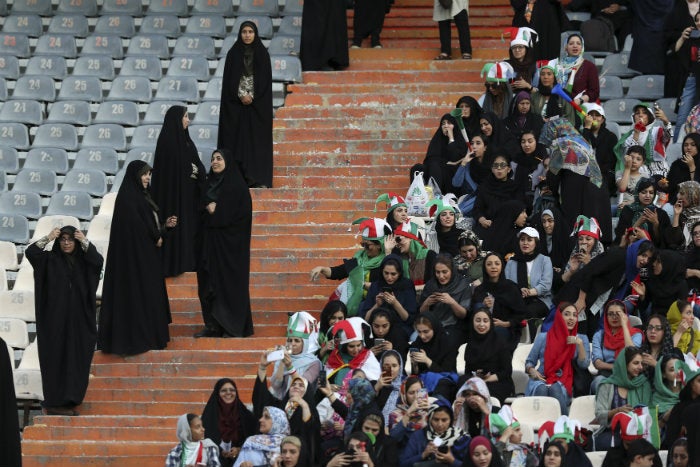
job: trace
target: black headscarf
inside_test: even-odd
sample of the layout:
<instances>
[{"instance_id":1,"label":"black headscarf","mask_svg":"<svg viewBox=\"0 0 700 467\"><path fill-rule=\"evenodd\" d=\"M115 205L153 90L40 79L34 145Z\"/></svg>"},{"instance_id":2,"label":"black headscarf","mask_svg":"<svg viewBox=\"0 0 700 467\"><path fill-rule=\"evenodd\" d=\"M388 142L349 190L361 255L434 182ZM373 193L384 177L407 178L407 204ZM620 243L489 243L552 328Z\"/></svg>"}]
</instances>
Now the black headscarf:
<instances>
[{"instance_id":1,"label":"black headscarf","mask_svg":"<svg viewBox=\"0 0 700 467\"><path fill-rule=\"evenodd\" d=\"M456 362L452 359L448 358L451 354L455 356L456 350L450 345L445 345L445 342L452 342L448 336L436 314L431 311L427 311L420 314L430 321L433 332L433 337L427 342L423 342L419 337L411 344L415 348L425 351L428 357L436 363L444 365L446 363L451 364L452 368L441 368L441 371L455 371ZM426 365L422 363L418 363L419 373L427 371Z\"/></svg>"},{"instance_id":2,"label":"black headscarf","mask_svg":"<svg viewBox=\"0 0 700 467\"><path fill-rule=\"evenodd\" d=\"M514 324L520 320L526 308L526 306L519 289L515 283L505 278L505 261L502 255L494 252L487 254L482 265L483 274L482 283L475 289L472 301L475 303L483 303L484 298L490 294L494 297L495 301L493 312L493 317L506 321L510 321ZM486 271L486 262L490 256L495 256L500 259L502 266L500 274L496 282L491 281ZM512 327L510 331L515 331Z\"/></svg>"},{"instance_id":3,"label":"black headscarf","mask_svg":"<svg viewBox=\"0 0 700 467\"><path fill-rule=\"evenodd\" d=\"M526 53L522 61L517 60L512 53L512 48L509 48L509 59L506 60L512 67L516 75L519 76L528 83L532 84L533 78L536 72L536 62L533 49L529 47L526 47Z\"/></svg>"},{"instance_id":4,"label":"black headscarf","mask_svg":"<svg viewBox=\"0 0 700 467\"><path fill-rule=\"evenodd\" d=\"M436 157L444 159L448 161L458 161L457 157L452 156L453 154L462 157L467 153L467 146L465 141L457 124L456 118L448 113L443 115L440 119L439 125L429 144L426 155L426 159L432 157ZM442 122L446 120L454 125L453 135L455 147L453 151L448 151L448 147L449 141L448 137L444 135L442 128Z\"/></svg>"},{"instance_id":5,"label":"black headscarf","mask_svg":"<svg viewBox=\"0 0 700 467\"><path fill-rule=\"evenodd\" d=\"M478 308L469 315L469 351L465 353L465 363L468 368L476 368L471 362L480 362L488 358L488 356L493 354L494 350L499 349L503 346L501 340L496 334L492 315L487 308L485 310L490 322L490 328L486 334L481 334L476 331L473 324L474 317L478 311L484 311L480 308Z\"/></svg>"},{"instance_id":6,"label":"black headscarf","mask_svg":"<svg viewBox=\"0 0 700 467\"><path fill-rule=\"evenodd\" d=\"M487 236L483 237L483 249L496 251L504 255L516 252L516 248L517 240L516 236L521 227L516 226L515 222L518 217L526 208L525 203L516 199L512 199L501 204L492 220L492 224L487 231Z\"/></svg>"},{"instance_id":7,"label":"black headscarf","mask_svg":"<svg viewBox=\"0 0 700 467\"><path fill-rule=\"evenodd\" d=\"M237 39L231 50L234 50L240 54L241 58L240 62L234 66L234 71L238 71L238 67L240 67L240 73L235 73L235 76L249 76L254 75L257 79L257 74L255 73L256 61L267 58L260 53L262 48L267 53L264 45L259 35L257 25L251 21L244 21L240 26ZM242 39L242 32L245 27L251 27L255 34L255 38L251 44L245 44ZM256 85L255 89L256 95L258 90ZM239 84L235 82L236 86Z\"/></svg>"},{"instance_id":8,"label":"black headscarf","mask_svg":"<svg viewBox=\"0 0 700 467\"><path fill-rule=\"evenodd\" d=\"M462 117L466 132L470 139L475 135L480 134L480 119L483 111L477 100L470 96L463 96L458 101L456 105L457 108L464 103L468 105L470 109L470 116L466 118Z\"/></svg>"},{"instance_id":9,"label":"black headscarf","mask_svg":"<svg viewBox=\"0 0 700 467\"><path fill-rule=\"evenodd\" d=\"M493 112L488 111L484 111L480 118L488 121L492 127L492 132L491 136L483 136L488 140L487 143L491 150L495 155L499 150L504 152L512 159L519 149L519 143L507 129L504 124L502 119Z\"/></svg>"},{"instance_id":10,"label":"black headscarf","mask_svg":"<svg viewBox=\"0 0 700 467\"><path fill-rule=\"evenodd\" d=\"M570 235L570 230L565 223L565 220L560 210L555 207L550 207L537 214L533 220L534 226L538 231L540 235L540 241L538 244L538 251L542 254L550 257L553 267L559 268L563 268L568 261L572 247L572 241ZM551 251L549 251L550 240L544 230L542 223L542 215L547 211L549 211L554 220L554 229L551 236Z\"/></svg>"},{"instance_id":11,"label":"black headscarf","mask_svg":"<svg viewBox=\"0 0 700 467\"><path fill-rule=\"evenodd\" d=\"M231 442L232 447L241 447L246 438L256 433L257 425L256 420L252 413L241 400L239 391L234 381L228 378L222 378L217 381L202 414L202 422L206 430L207 438L211 439L218 446L222 441ZM225 383L231 383L236 390L236 398L232 404L225 404L219 396L219 392Z\"/></svg>"}]
</instances>

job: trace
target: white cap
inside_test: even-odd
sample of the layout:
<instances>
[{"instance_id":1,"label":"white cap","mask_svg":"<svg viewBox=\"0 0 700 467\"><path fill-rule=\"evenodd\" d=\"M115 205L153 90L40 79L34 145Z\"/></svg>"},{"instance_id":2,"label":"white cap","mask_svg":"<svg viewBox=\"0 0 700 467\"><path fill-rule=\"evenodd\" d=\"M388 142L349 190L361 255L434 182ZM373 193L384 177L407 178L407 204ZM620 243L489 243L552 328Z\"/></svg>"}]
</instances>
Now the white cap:
<instances>
[{"instance_id":1,"label":"white cap","mask_svg":"<svg viewBox=\"0 0 700 467\"><path fill-rule=\"evenodd\" d=\"M518 237L519 237L523 234L527 235L532 238L535 238L539 240L540 237L538 232L535 228L531 227L526 227L524 228L518 232Z\"/></svg>"},{"instance_id":2,"label":"white cap","mask_svg":"<svg viewBox=\"0 0 700 467\"><path fill-rule=\"evenodd\" d=\"M591 111L595 111L599 113L601 116L605 117L605 112L602 106L596 103L587 103L582 106L587 114L591 112Z\"/></svg>"}]
</instances>

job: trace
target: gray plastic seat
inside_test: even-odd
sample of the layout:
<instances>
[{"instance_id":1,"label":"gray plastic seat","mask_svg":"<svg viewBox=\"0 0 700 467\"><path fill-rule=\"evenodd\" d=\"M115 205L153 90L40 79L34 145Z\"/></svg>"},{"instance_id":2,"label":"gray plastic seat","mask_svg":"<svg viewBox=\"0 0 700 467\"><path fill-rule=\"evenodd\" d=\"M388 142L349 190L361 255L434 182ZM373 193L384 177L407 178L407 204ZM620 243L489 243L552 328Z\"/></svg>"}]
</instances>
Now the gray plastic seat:
<instances>
[{"instance_id":1,"label":"gray plastic seat","mask_svg":"<svg viewBox=\"0 0 700 467\"><path fill-rule=\"evenodd\" d=\"M140 160L146 162L151 166L153 166L154 154L155 150L155 146L149 146L147 147L135 147L129 150L127 154L126 159L124 163L124 167L128 166L129 163L135 160Z\"/></svg>"},{"instance_id":2,"label":"gray plastic seat","mask_svg":"<svg viewBox=\"0 0 700 467\"><path fill-rule=\"evenodd\" d=\"M608 121L606 118L606 122L605 124L607 129L610 131L619 139L621 135L620 127L619 127L618 123L612 121Z\"/></svg>"},{"instance_id":3,"label":"gray plastic seat","mask_svg":"<svg viewBox=\"0 0 700 467\"><path fill-rule=\"evenodd\" d=\"M0 192L2 191L6 191L7 189L7 182L6 175L4 171L0 170Z\"/></svg>"},{"instance_id":4,"label":"gray plastic seat","mask_svg":"<svg viewBox=\"0 0 700 467\"><path fill-rule=\"evenodd\" d=\"M226 57L226 56L228 52L236 41L237 39L237 35L230 35L225 37L223 42L218 56L221 58Z\"/></svg>"},{"instance_id":5,"label":"gray plastic seat","mask_svg":"<svg viewBox=\"0 0 700 467\"><path fill-rule=\"evenodd\" d=\"M184 101L190 103L195 103L199 102L199 92L197 78L187 77L180 77L176 78L166 76L160 80L154 100L175 100Z\"/></svg>"},{"instance_id":6,"label":"gray plastic seat","mask_svg":"<svg viewBox=\"0 0 700 467\"><path fill-rule=\"evenodd\" d=\"M208 82L205 93L202 100L220 100L221 96L222 84L222 78L218 77L214 77Z\"/></svg>"},{"instance_id":7,"label":"gray plastic seat","mask_svg":"<svg viewBox=\"0 0 700 467\"><path fill-rule=\"evenodd\" d=\"M216 58L214 38L202 35L188 35L179 37L176 42L172 55L174 56L185 55L199 55L208 59L212 59Z\"/></svg>"},{"instance_id":8,"label":"gray plastic seat","mask_svg":"<svg viewBox=\"0 0 700 467\"><path fill-rule=\"evenodd\" d=\"M12 99L22 99L29 100L33 99L45 102L54 102L56 94L54 81L50 76L34 75L26 75L19 78L15 84L15 88L13 92Z\"/></svg>"},{"instance_id":9,"label":"gray plastic seat","mask_svg":"<svg viewBox=\"0 0 700 467\"><path fill-rule=\"evenodd\" d=\"M181 17L188 16L188 9L187 0L169 0L167 1L150 1L148 7L147 14L169 14Z\"/></svg>"},{"instance_id":10,"label":"gray plastic seat","mask_svg":"<svg viewBox=\"0 0 700 467\"><path fill-rule=\"evenodd\" d=\"M268 48L268 53L271 55L299 55L300 49L300 36L282 35L277 34L272 39Z\"/></svg>"},{"instance_id":11,"label":"gray plastic seat","mask_svg":"<svg viewBox=\"0 0 700 467\"><path fill-rule=\"evenodd\" d=\"M628 98L644 100L654 100L664 98L664 75L645 75L632 78L626 97Z\"/></svg>"},{"instance_id":12,"label":"gray plastic seat","mask_svg":"<svg viewBox=\"0 0 700 467\"><path fill-rule=\"evenodd\" d=\"M26 58L30 56L30 45L28 36L23 34L5 33L0 33L0 55L11 55L20 58Z\"/></svg>"},{"instance_id":13,"label":"gray plastic seat","mask_svg":"<svg viewBox=\"0 0 700 467\"><path fill-rule=\"evenodd\" d=\"M8 12L7 4L7 0L0 0L0 15L3 16L7 16Z\"/></svg>"},{"instance_id":14,"label":"gray plastic seat","mask_svg":"<svg viewBox=\"0 0 700 467\"><path fill-rule=\"evenodd\" d=\"M42 18L36 14L13 14L6 17L2 29L4 33L17 34L23 34L32 37L38 37L42 35L43 31Z\"/></svg>"},{"instance_id":15,"label":"gray plastic seat","mask_svg":"<svg viewBox=\"0 0 700 467\"><path fill-rule=\"evenodd\" d=\"M216 38L222 38L226 37L226 24L224 16L202 15L200 16L191 16L188 20L186 25L185 34L196 35L205 35Z\"/></svg>"},{"instance_id":16,"label":"gray plastic seat","mask_svg":"<svg viewBox=\"0 0 700 467\"><path fill-rule=\"evenodd\" d=\"M57 13L74 14L81 14L85 16L92 17L97 16L97 0L59 0L56 11Z\"/></svg>"},{"instance_id":17,"label":"gray plastic seat","mask_svg":"<svg viewBox=\"0 0 700 467\"><path fill-rule=\"evenodd\" d=\"M114 79L115 75L114 63L111 57L107 56L92 55L88 56L81 56L76 59L72 72L73 76L91 76L96 77L102 80L110 81Z\"/></svg>"},{"instance_id":18,"label":"gray plastic seat","mask_svg":"<svg viewBox=\"0 0 700 467\"><path fill-rule=\"evenodd\" d=\"M22 169L16 176L13 191L23 191L37 193L40 195L50 195L57 191L57 185L56 174L52 170L40 168L34 169Z\"/></svg>"},{"instance_id":19,"label":"gray plastic seat","mask_svg":"<svg viewBox=\"0 0 700 467\"><path fill-rule=\"evenodd\" d=\"M34 14L42 16L52 16L52 7L51 0L14 0L12 4L11 13L14 14Z\"/></svg>"},{"instance_id":20,"label":"gray plastic seat","mask_svg":"<svg viewBox=\"0 0 700 467\"><path fill-rule=\"evenodd\" d=\"M219 121L220 107L220 101L216 100L217 101L208 101L202 102L198 105L194 119L192 123L197 125L201 124L208 125L218 125Z\"/></svg>"},{"instance_id":21,"label":"gray plastic seat","mask_svg":"<svg viewBox=\"0 0 700 467\"><path fill-rule=\"evenodd\" d=\"M32 148L27 154L25 161L23 165L23 169L48 169L53 171L57 174L65 174L69 169L69 165L67 152L63 149L46 147L48 148Z\"/></svg>"},{"instance_id":22,"label":"gray plastic seat","mask_svg":"<svg viewBox=\"0 0 700 467\"><path fill-rule=\"evenodd\" d=\"M143 15L141 0L104 0L100 11L100 15L119 14L123 14L138 17Z\"/></svg>"},{"instance_id":23,"label":"gray plastic seat","mask_svg":"<svg viewBox=\"0 0 700 467\"><path fill-rule=\"evenodd\" d=\"M161 79L162 75L162 66L159 58L155 56L129 56L124 58L120 72L120 76L135 76L144 77L150 80L156 81Z\"/></svg>"},{"instance_id":24,"label":"gray plastic seat","mask_svg":"<svg viewBox=\"0 0 700 467\"><path fill-rule=\"evenodd\" d=\"M622 78L628 78L639 75L640 73L628 67L629 57L629 52L622 52L606 56L603 62L601 73L607 76L618 76Z\"/></svg>"},{"instance_id":25,"label":"gray plastic seat","mask_svg":"<svg viewBox=\"0 0 700 467\"><path fill-rule=\"evenodd\" d=\"M219 59L217 65L217 66L214 72L214 77L221 78L223 77L225 66L226 61L223 59Z\"/></svg>"},{"instance_id":26,"label":"gray plastic seat","mask_svg":"<svg viewBox=\"0 0 700 467\"><path fill-rule=\"evenodd\" d=\"M147 108L143 119L142 124L154 125L163 123L165 115L168 109L173 106L187 106L187 104L179 101L172 101L158 100L150 103Z\"/></svg>"},{"instance_id":27,"label":"gray plastic seat","mask_svg":"<svg viewBox=\"0 0 700 467\"><path fill-rule=\"evenodd\" d=\"M261 39L270 39L273 35L273 25L272 20L269 16L253 15L245 15L241 16L238 16L231 31L238 32L242 23L248 21L255 23L258 29L258 34Z\"/></svg>"},{"instance_id":28,"label":"gray plastic seat","mask_svg":"<svg viewBox=\"0 0 700 467\"><path fill-rule=\"evenodd\" d=\"M18 78L20 74L19 63L19 59L12 55L0 55L0 78L14 79Z\"/></svg>"},{"instance_id":29,"label":"gray plastic seat","mask_svg":"<svg viewBox=\"0 0 700 467\"><path fill-rule=\"evenodd\" d=\"M122 151L126 149L126 136L124 128L120 125L111 123L104 123L100 124L93 124L87 127L83 136L81 147L85 148L92 147L107 147Z\"/></svg>"},{"instance_id":30,"label":"gray plastic seat","mask_svg":"<svg viewBox=\"0 0 700 467\"><path fill-rule=\"evenodd\" d=\"M208 61L205 56L197 55L193 55L189 56L182 56L172 57L166 76L175 77L192 77L200 81L208 81L210 77Z\"/></svg>"},{"instance_id":31,"label":"gray plastic seat","mask_svg":"<svg viewBox=\"0 0 700 467\"><path fill-rule=\"evenodd\" d=\"M139 31L140 34L153 34L164 35L171 38L178 37L181 32L180 20L176 15L164 14L160 14L158 15L149 15L143 18Z\"/></svg>"},{"instance_id":32,"label":"gray plastic seat","mask_svg":"<svg viewBox=\"0 0 700 467\"><path fill-rule=\"evenodd\" d=\"M90 220L94 216L91 196L85 192L66 191L62 190L52 195L45 215L64 215L73 216L83 220Z\"/></svg>"},{"instance_id":33,"label":"gray plastic seat","mask_svg":"<svg viewBox=\"0 0 700 467\"><path fill-rule=\"evenodd\" d=\"M137 76L118 76L112 83L110 92L106 100L131 100L137 102L149 103L152 99L151 84L148 78Z\"/></svg>"},{"instance_id":34,"label":"gray plastic seat","mask_svg":"<svg viewBox=\"0 0 700 467\"><path fill-rule=\"evenodd\" d=\"M4 123L0 122L0 136L2 136L1 141L4 146L10 147L19 150L24 150L29 148L29 134L28 129L24 124L13 122Z\"/></svg>"},{"instance_id":35,"label":"gray plastic seat","mask_svg":"<svg viewBox=\"0 0 700 467\"><path fill-rule=\"evenodd\" d=\"M127 38L134 36L136 32L135 22L133 17L128 15L118 15L107 15L99 17L94 30L102 34L109 34Z\"/></svg>"},{"instance_id":36,"label":"gray plastic seat","mask_svg":"<svg viewBox=\"0 0 700 467\"><path fill-rule=\"evenodd\" d=\"M7 84L5 78L0 78L0 102L5 101L8 99L8 93Z\"/></svg>"},{"instance_id":37,"label":"gray plastic seat","mask_svg":"<svg viewBox=\"0 0 700 467\"><path fill-rule=\"evenodd\" d=\"M83 100L97 103L103 101L102 84L99 78L92 76L70 76L63 79L57 99L58 101L65 100Z\"/></svg>"},{"instance_id":38,"label":"gray plastic seat","mask_svg":"<svg viewBox=\"0 0 700 467\"><path fill-rule=\"evenodd\" d=\"M191 125L188 129L189 134L193 142L198 149L207 148L217 148L218 128L218 124L215 125Z\"/></svg>"},{"instance_id":39,"label":"gray plastic seat","mask_svg":"<svg viewBox=\"0 0 700 467\"><path fill-rule=\"evenodd\" d=\"M30 219L36 219L42 216L42 201L40 195L33 192L9 191L0 194L0 212L12 214L18 214Z\"/></svg>"},{"instance_id":40,"label":"gray plastic seat","mask_svg":"<svg viewBox=\"0 0 700 467\"><path fill-rule=\"evenodd\" d=\"M35 126L40 125L43 121L43 105L37 101L33 100L13 100L6 103L0 111L0 122L17 122Z\"/></svg>"},{"instance_id":41,"label":"gray plastic seat","mask_svg":"<svg viewBox=\"0 0 700 467\"><path fill-rule=\"evenodd\" d=\"M286 55L287 56L273 55L269 58L271 59L272 73L272 80L279 82L301 82L302 80L301 60L297 57Z\"/></svg>"},{"instance_id":42,"label":"gray plastic seat","mask_svg":"<svg viewBox=\"0 0 700 467\"><path fill-rule=\"evenodd\" d=\"M166 59L170 56L167 37L163 35L149 34L148 35L140 34L133 37L130 41L127 51L127 55L148 55L155 56L159 58Z\"/></svg>"},{"instance_id":43,"label":"gray plastic seat","mask_svg":"<svg viewBox=\"0 0 700 467\"><path fill-rule=\"evenodd\" d=\"M76 191L88 193L93 196L103 196L107 191L107 183L105 173L98 170L78 169L72 169L66 174L61 190L66 191Z\"/></svg>"},{"instance_id":44,"label":"gray plastic seat","mask_svg":"<svg viewBox=\"0 0 700 467\"><path fill-rule=\"evenodd\" d=\"M240 0L240 5L238 9L238 15L252 15L271 16L275 17L279 15L279 6L277 0ZM238 29L234 29L234 31L238 31Z\"/></svg>"},{"instance_id":45,"label":"gray plastic seat","mask_svg":"<svg viewBox=\"0 0 700 467\"><path fill-rule=\"evenodd\" d=\"M67 74L67 62L65 57L54 55L47 56L33 56L28 60L24 75L39 75L46 76L57 79L63 79Z\"/></svg>"},{"instance_id":46,"label":"gray plastic seat","mask_svg":"<svg viewBox=\"0 0 700 467\"><path fill-rule=\"evenodd\" d=\"M303 12L303 6L304 0L286 0L283 11L282 10L282 15L286 16L291 15L296 15L301 16Z\"/></svg>"},{"instance_id":47,"label":"gray plastic seat","mask_svg":"<svg viewBox=\"0 0 700 467\"><path fill-rule=\"evenodd\" d=\"M624 93L622 81L620 77L616 76L600 76L599 81L600 91L599 96L601 100L605 100L614 99L624 98Z\"/></svg>"},{"instance_id":48,"label":"gray plastic seat","mask_svg":"<svg viewBox=\"0 0 700 467\"><path fill-rule=\"evenodd\" d=\"M136 126L139 122L139 111L138 104L132 101L111 101L100 104L94 119L94 123L111 123L129 126Z\"/></svg>"},{"instance_id":49,"label":"gray plastic seat","mask_svg":"<svg viewBox=\"0 0 700 467\"><path fill-rule=\"evenodd\" d=\"M120 170L115 176L113 182L110 192L111 193L116 193L118 192L124 177L126 169L126 166Z\"/></svg>"},{"instance_id":50,"label":"gray plastic seat","mask_svg":"<svg viewBox=\"0 0 700 467\"><path fill-rule=\"evenodd\" d=\"M119 159L117 151L113 148L107 147L97 147L93 148L83 148L78 152L72 169L87 170L98 170L108 174L115 174L119 169L118 165Z\"/></svg>"},{"instance_id":51,"label":"gray plastic seat","mask_svg":"<svg viewBox=\"0 0 700 467\"><path fill-rule=\"evenodd\" d=\"M657 105L662 109L671 123L675 124L677 120L677 115L675 109L676 98L662 98L655 101Z\"/></svg>"},{"instance_id":52,"label":"gray plastic seat","mask_svg":"<svg viewBox=\"0 0 700 467\"><path fill-rule=\"evenodd\" d=\"M7 173L17 173L19 169L19 159L17 150L16 148L3 145L0 145L0 170L1 170Z\"/></svg>"},{"instance_id":53,"label":"gray plastic seat","mask_svg":"<svg viewBox=\"0 0 700 467\"><path fill-rule=\"evenodd\" d=\"M136 127L132 136L129 148L132 149L138 147L156 147L158 138L162 125L161 123L156 125L141 125Z\"/></svg>"},{"instance_id":54,"label":"gray plastic seat","mask_svg":"<svg viewBox=\"0 0 700 467\"><path fill-rule=\"evenodd\" d=\"M625 98L623 99L612 99L605 102L603 104L607 120L626 125L632 125L632 115L634 106L641 103L639 100Z\"/></svg>"},{"instance_id":55,"label":"gray plastic seat","mask_svg":"<svg viewBox=\"0 0 700 467\"><path fill-rule=\"evenodd\" d=\"M29 227L27 218L18 214L0 213L0 240L21 244L26 244L29 240Z\"/></svg>"},{"instance_id":56,"label":"gray plastic seat","mask_svg":"<svg viewBox=\"0 0 700 467\"><path fill-rule=\"evenodd\" d=\"M61 148L70 151L74 151L78 149L78 138L76 128L72 125L64 123L47 123L38 127L32 143L32 147L50 147Z\"/></svg>"},{"instance_id":57,"label":"gray plastic seat","mask_svg":"<svg viewBox=\"0 0 700 467\"><path fill-rule=\"evenodd\" d=\"M89 33L89 26L86 16L79 14L61 14L51 18L48 29L48 33L59 34L71 34L77 37L86 37Z\"/></svg>"},{"instance_id":58,"label":"gray plastic seat","mask_svg":"<svg viewBox=\"0 0 700 467\"><path fill-rule=\"evenodd\" d=\"M91 113L90 104L85 101L59 101L50 106L49 114L46 120L47 123L66 123L74 125L85 126L89 125L91 121Z\"/></svg>"},{"instance_id":59,"label":"gray plastic seat","mask_svg":"<svg viewBox=\"0 0 700 467\"><path fill-rule=\"evenodd\" d=\"M85 39L81 52L81 56L92 55L107 56L113 59L120 59L124 56L122 40L120 37L100 34L92 34Z\"/></svg>"},{"instance_id":60,"label":"gray plastic seat","mask_svg":"<svg viewBox=\"0 0 700 467\"><path fill-rule=\"evenodd\" d=\"M194 0L192 11L192 15L219 15L223 17L230 17L234 16L233 3L231 0Z\"/></svg>"},{"instance_id":61,"label":"gray plastic seat","mask_svg":"<svg viewBox=\"0 0 700 467\"><path fill-rule=\"evenodd\" d=\"M277 34L284 35L288 35L300 37L301 36L302 16L301 15L297 16L285 16L282 20L279 28Z\"/></svg>"},{"instance_id":62,"label":"gray plastic seat","mask_svg":"<svg viewBox=\"0 0 700 467\"><path fill-rule=\"evenodd\" d=\"M36 55L58 55L67 58L75 58L77 55L77 47L75 37L65 34L51 34L47 33L38 38L38 41L34 53Z\"/></svg>"}]
</instances>

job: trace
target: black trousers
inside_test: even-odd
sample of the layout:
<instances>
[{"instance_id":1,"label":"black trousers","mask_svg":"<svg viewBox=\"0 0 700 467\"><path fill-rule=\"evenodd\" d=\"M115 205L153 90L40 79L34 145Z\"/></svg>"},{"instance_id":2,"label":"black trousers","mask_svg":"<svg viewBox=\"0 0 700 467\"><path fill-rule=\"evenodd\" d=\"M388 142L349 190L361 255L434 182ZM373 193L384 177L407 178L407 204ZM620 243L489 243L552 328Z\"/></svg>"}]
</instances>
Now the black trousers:
<instances>
[{"instance_id":1,"label":"black trousers","mask_svg":"<svg viewBox=\"0 0 700 467\"><path fill-rule=\"evenodd\" d=\"M471 54L472 52L468 15L466 10L463 10L453 17L453 19L457 28L460 47L460 52L463 54L467 53ZM451 20L438 21L441 50L441 53L451 55Z\"/></svg>"}]
</instances>

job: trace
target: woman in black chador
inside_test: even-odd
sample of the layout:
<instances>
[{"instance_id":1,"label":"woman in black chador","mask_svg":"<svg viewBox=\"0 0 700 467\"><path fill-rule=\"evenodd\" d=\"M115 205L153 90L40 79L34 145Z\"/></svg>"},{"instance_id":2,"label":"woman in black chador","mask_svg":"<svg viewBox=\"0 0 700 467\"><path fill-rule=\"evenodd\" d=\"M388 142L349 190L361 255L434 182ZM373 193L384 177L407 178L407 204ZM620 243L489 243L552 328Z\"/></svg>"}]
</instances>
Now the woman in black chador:
<instances>
[{"instance_id":1,"label":"woman in black chador","mask_svg":"<svg viewBox=\"0 0 700 467\"><path fill-rule=\"evenodd\" d=\"M227 149L217 149L211 156L211 169L207 177L207 183L201 213L200 237L197 243L198 265L197 274L199 295L205 327L194 337L245 337L254 333L249 294L250 249L252 222L252 202L249 190L237 164Z\"/></svg>"},{"instance_id":2,"label":"woman in black chador","mask_svg":"<svg viewBox=\"0 0 700 467\"><path fill-rule=\"evenodd\" d=\"M176 276L184 272L195 270L194 240L198 224L197 211L205 176L205 169L199 158L197 150L188 133L189 119L186 106L171 106L166 113L155 151L152 183L150 190L154 200L165 217L172 215L178 217L178 226L169 233L167 242L162 246L163 270L166 277Z\"/></svg>"},{"instance_id":3,"label":"woman in black chador","mask_svg":"<svg viewBox=\"0 0 700 467\"><path fill-rule=\"evenodd\" d=\"M233 153L234 160L239 162L249 187L272 187L273 157L272 121L273 116L272 97L272 75L270 57L258 34L257 26L252 21L245 21L241 25L236 42L227 54L223 76L218 135L218 147L230 149Z\"/></svg>"},{"instance_id":4,"label":"woman in black chador","mask_svg":"<svg viewBox=\"0 0 700 467\"><path fill-rule=\"evenodd\" d=\"M14 355L8 355L7 348L7 344L0 336L0 372L0 457L5 467L21 467L22 463L21 444L16 399L13 381L13 370L10 358L14 361Z\"/></svg>"},{"instance_id":5,"label":"woman in black chador","mask_svg":"<svg viewBox=\"0 0 700 467\"><path fill-rule=\"evenodd\" d=\"M132 355L165 348L169 340L168 325L171 321L169 305L160 257L160 249L164 242L165 228L174 228L178 220L173 215L163 222L158 207L152 199L148 189L151 176L151 167L144 161L136 160L128 164L125 176L116 198L111 227L98 330L98 348L105 353Z\"/></svg>"}]
</instances>

